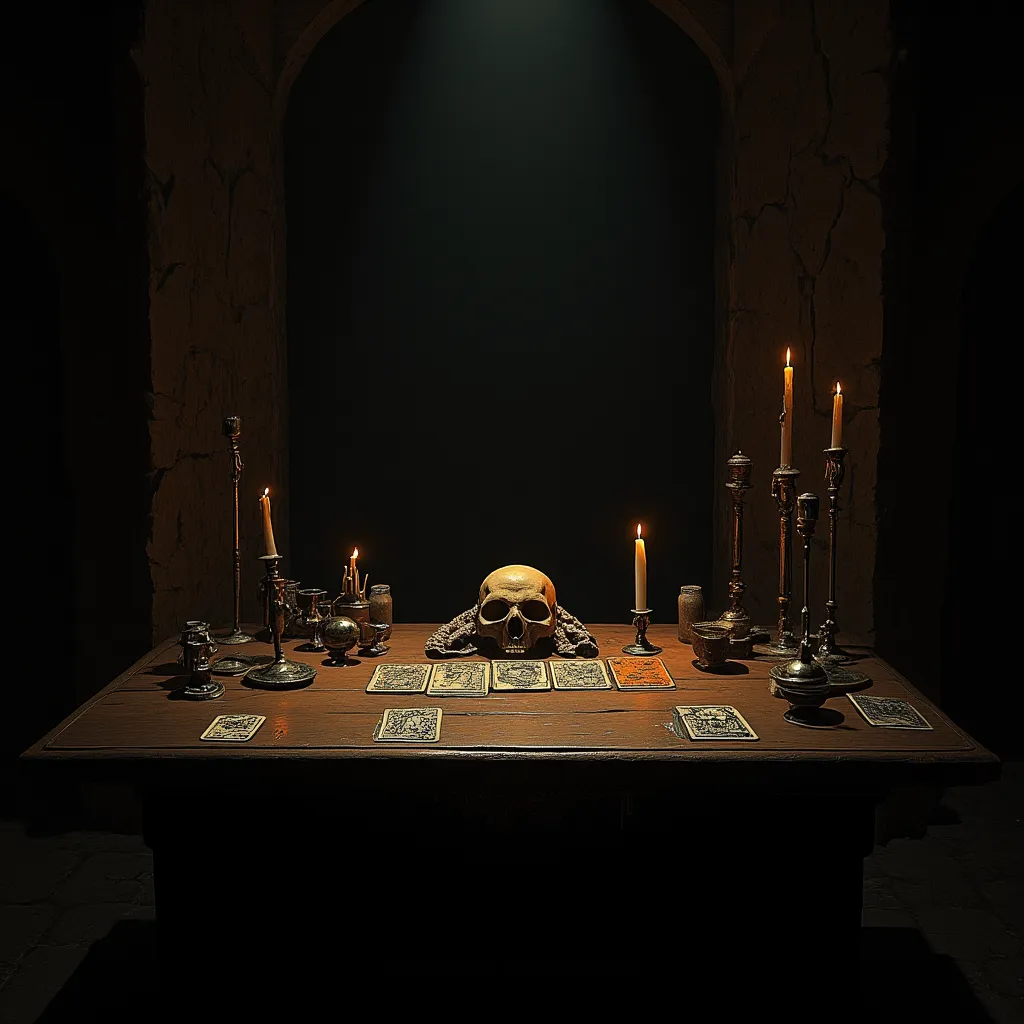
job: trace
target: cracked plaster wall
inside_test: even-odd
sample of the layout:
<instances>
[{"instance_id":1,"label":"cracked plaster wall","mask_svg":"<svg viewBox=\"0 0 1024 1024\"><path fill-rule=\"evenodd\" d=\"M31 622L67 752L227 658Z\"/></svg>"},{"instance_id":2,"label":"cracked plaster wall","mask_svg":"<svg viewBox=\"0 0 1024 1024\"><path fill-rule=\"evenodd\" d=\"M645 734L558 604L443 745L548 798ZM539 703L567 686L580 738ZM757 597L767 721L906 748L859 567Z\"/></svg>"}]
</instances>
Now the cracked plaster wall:
<instances>
[{"instance_id":1,"label":"cracked plaster wall","mask_svg":"<svg viewBox=\"0 0 1024 1024\"><path fill-rule=\"evenodd\" d=\"M738 446L754 459L756 489L749 494L744 568L750 612L770 625L775 615L777 517L768 489L777 460L782 351L790 344L796 359L795 458L804 471L800 487L823 493L821 449L829 443L831 385L840 378L846 392L848 464L840 568L840 621L848 631L870 635L876 522L874 496L878 439L877 404L881 330L881 257L884 244L878 179L886 154L888 11L885 0L848 5L835 0L738 0L734 3L653 1L695 39L714 66L723 88L722 209L719 255L719 323L715 393L719 504L716 513L716 606L722 604L728 559L724 461ZM154 635L168 636L187 618L230 619L230 466L220 420L233 412L243 418L242 547L244 615L256 618L255 587L261 542L256 497L267 484L274 490L276 528L287 552L287 390L283 336L284 226L278 132L291 83L319 37L357 3L352 0L224 0L219 4L149 0L136 62L145 81L151 272L153 525L148 551L154 589ZM824 558L818 557L813 604L824 604Z\"/></svg>"}]
</instances>

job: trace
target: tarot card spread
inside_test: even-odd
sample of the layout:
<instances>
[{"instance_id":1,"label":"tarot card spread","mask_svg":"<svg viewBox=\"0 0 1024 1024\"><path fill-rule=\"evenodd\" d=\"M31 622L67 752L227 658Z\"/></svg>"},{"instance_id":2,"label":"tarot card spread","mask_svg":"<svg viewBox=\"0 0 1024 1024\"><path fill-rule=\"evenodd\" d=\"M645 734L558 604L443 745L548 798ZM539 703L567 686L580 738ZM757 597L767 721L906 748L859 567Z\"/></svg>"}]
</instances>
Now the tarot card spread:
<instances>
[{"instance_id":1,"label":"tarot card spread","mask_svg":"<svg viewBox=\"0 0 1024 1024\"><path fill-rule=\"evenodd\" d=\"M549 690L551 687L545 662L539 661L494 660L491 664L492 672L492 690L497 691L526 691Z\"/></svg>"},{"instance_id":2,"label":"tarot card spread","mask_svg":"<svg viewBox=\"0 0 1024 1024\"><path fill-rule=\"evenodd\" d=\"M230 714L216 716L201 736L200 740L243 742L251 739L266 720L266 716L245 714Z\"/></svg>"},{"instance_id":3,"label":"tarot card spread","mask_svg":"<svg viewBox=\"0 0 1024 1024\"><path fill-rule=\"evenodd\" d=\"M366 692L413 693L422 693L426 690L431 668L430 664L381 664L376 667L366 688Z\"/></svg>"},{"instance_id":4,"label":"tarot card spread","mask_svg":"<svg viewBox=\"0 0 1024 1024\"><path fill-rule=\"evenodd\" d=\"M401 708L399 709L385 709L374 731L374 740L384 742L394 741L405 742L434 742L439 741L442 717L442 708Z\"/></svg>"},{"instance_id":5,"label":"tarot card spread","mask_svg":"<svg viewBox=\"0 0 1024 1024\"><path fill-rule=\"evenodd\" d=\"M739 712L733 706L706 705L704 706L676 706L673 711L677 731L681 736L684 730L691 740L755 740L759 738Z\"/></svg>"},{"instance_id":6,"label":"tarot card spread","mask_svg":"<svg viewBox=\"0 0 1024 1024\"><path fill-rule=\"evenodd\" d=\"M553 685L556 690L588 690L613 688L603 662L599 660L551 662L549 667L553 677Z\"/></svg>"},{"instance_id":7,"label":"tarot card spread","mask_svg":"<svg viewBox=\"0 0 1024 1024\"><path fill-rule=\"evenodd\" d=\"M435 664L432 669L429 683L426 692L431 695L450 696L486 697L489 688L490 666L484 662L470 662L461 664L447 663Z\"/></svg>"},{"instance_id":8,"label":"tarot card spread","mask_svg":"<svg viewBox=\"0 0 1024 1024\"><path fill-rule=\"evenodd\" d=\"M607 659L618 690L675 689L675 684L661 659L652 657L614 657Z\"/></svg>"},{"instance_id":9,"label":"tarot card spread","mask_svg":"<svg viewBox=\"0 0 1024 1024\"><path fill-rule=\"evenodd\" d=\"M933 730L933 726L912 706L903 700L894 698L847 694L848 699L853 703L865 721L874 726L903 729L926 730Z\"/></svg>"}]
</instances>

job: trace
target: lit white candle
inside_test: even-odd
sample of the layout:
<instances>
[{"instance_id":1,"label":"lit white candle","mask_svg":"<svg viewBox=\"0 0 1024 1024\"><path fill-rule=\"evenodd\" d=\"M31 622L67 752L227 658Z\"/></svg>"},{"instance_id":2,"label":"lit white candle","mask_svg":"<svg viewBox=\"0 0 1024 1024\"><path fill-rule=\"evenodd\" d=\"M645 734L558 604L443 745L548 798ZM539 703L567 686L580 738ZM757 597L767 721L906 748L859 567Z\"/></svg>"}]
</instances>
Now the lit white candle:
<instances>
[{"instance_id":1,"label":"lit white candle","mask_svg":"<svg viewBox=\"0 0 1024 1024\"><path fill-rule=\"evenodd\" d=\"M278 554L275 543L272 524L271 513L271 508L269 496L269 488L266 488L264 494L259 498L261 506L263 518L263 526L265 546L266 549L265 554L275 556Z\"/></svg>"},{"instance_id":2,"label":"lit white candle","mask_svg":"<svg viewBox=\"0 0 1024 1024\"><path fill-rule=\"evenodd\" d=\"M793 438L793 368L791 364L791 351L787 347L786 364L784 368L784 407L781 436L781 444L780 465L786 467L792 466Z\"/></svg>"},{"instance_id":3,"label":"lit white candle","mask_svg":"<svg viewBox=\"0 0 1024 1024\"><path fill-rule=\"evenodd\" d=\"M841 447L842 437L842 420L843 398L840 384L837 380L836 391L833 401L833 412L832 423L831 446L833 449Z\"/></svg>"},{"instance_id":4,"label":"lit white candle","mask_svg":"<svg viewBox=\"0 0 1024 1024\"><path fill-rule=\"evenodd\" d=\"M635 541L635 603L634 607L638 610L645 610L647 606L647 568L645 542L641 536L641 527L638 523L637 530L637 537Z\"/></svg>"}]
</instances>

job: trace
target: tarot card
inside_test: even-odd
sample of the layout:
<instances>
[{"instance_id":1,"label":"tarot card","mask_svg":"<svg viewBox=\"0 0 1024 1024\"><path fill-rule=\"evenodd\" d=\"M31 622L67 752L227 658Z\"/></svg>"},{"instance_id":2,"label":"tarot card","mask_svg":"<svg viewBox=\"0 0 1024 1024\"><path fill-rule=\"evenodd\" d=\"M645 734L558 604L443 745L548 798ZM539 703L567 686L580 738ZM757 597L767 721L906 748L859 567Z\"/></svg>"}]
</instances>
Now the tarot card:
<instances>
[{"instance_id":1,"label":"tarot card","mask_svg":"<svg viewBox=\"0 0 1024 1024\"><path fill-rule=\"evenodd\" d=\"M376 667L366 688L366 692L415 693L422 693L426 690L431 668L430 664L381 664Z\"/></svg>"},{"instance_id":2,"label":"tarot card","mask_svg":"<svg viewBox=\"0 0 1024 1024\"><path fill-rule=\"evenodd\" d=\"M229 714L216 716L201 736L200 740L243 742L251 739L266 720L266 716L247 714Z\"/></svg>"},{"instance_id":3,"label":"tarot card","mask_svg":"<svg viewBox=\"0 0 1024 1024\"><path fill-rule=\"evenodd\" d=\"M701 706L676 706L673 711L677 731L682 735L684 730L691 740L758 740L759 738L739 712L733 706L713 705Z\"/></svg>"},{"instance_id":4,"label":"tarot card","mask_svg":"<svg viewBox=\"0 0 1024 1024\"><path fill-rule=\"evenodd\" d=\"M522 691L549 690L551 686L545 661L535 661L495 660L491 663L492 673L492 689L496 691Z\"/></svg>"},{"instance_id":5,"label":"tarot card","mask_svg":"<svg viewBox=\"0 0 1024 1024\"><path fill-rule=\"evenodd\" d=\"M549 666L553 679L554 688L558 690L587 690L610 689L612 685L602 660L550 661Z\"/></svg>"},{"instance_id":6,"label":"tarot card","mask_svg":"<svg viewBox=\"0 0 1024 1024\"><path fill-rule=\"evenodd\" d=\"M456 696L483 697L487 695L489 687L490 667L487 662L475 662L453 663L448 662L436 664L432 667L431 675L426 692L431 695L444 696Z\"/></svg>"},{"instance_id":7,"label":"tarot card","mask_svg":"<svg viewBox=\"0 0 1024 1024\"><path fill-rule=\"evenodd\" d=\"M607 659L616 684L619 690L675 689L675 684L660 658L652 657L634 657L614 657Z\"/></svg>"},{"instance_id":8,"label":"tarot card","mask_svg":"<svg viewBox=\"0 0 1024 1024\"><path fill-rule=\"evenodd\" d=\"M398 709L385 709L374 731L374 740L384 742L396 741L401 742L435 742L439 740L442 720L442 708L400 708Z\"/></svg>"},{"instance_id":9,"label":"tarot card","mask_svg":"<svg viewBox=\"0 0 1024 1024\"><path fill-rule=\"evenodd\" d=\"M864 719L871 725L892 728L922 730L933 730L933 726L910 704L897 698L847 694L848 699L852 702Z\"/></svg>"}]
</instances>

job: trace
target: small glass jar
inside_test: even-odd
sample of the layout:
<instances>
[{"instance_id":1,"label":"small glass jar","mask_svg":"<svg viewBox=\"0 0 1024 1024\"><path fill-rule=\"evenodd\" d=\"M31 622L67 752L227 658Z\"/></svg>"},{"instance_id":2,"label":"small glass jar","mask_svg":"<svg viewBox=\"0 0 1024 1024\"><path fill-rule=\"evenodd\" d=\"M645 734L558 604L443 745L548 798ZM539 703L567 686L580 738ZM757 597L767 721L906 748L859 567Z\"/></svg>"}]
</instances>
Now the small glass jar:
<instances>
[{"instance_id":1,"label":"small glass jar","mask_svg":"<svg viewBox=\"0 0 1024 1024\"><path fill-rule=\"evenodd\" d=\"M370 622L386 624L389 629L379 638L386 641L391 635L393 623L393 606L390 585L384 584L375 584L370 587L368 602L369 602Z\"/></svg>"},{"instance_id":2,"label":"small glass jar","mask_svg":"<svg viewBox=\"0 0 1024 1024\"><path fill-rule=\"evenodd\" d=\"M692 636L691 629L694 622L700 622L704 620L704 600L701 587L696 585L685 585L680 588L678 600L678 638L681 643L692 643Z\"/></svg>"}]
</instances>

